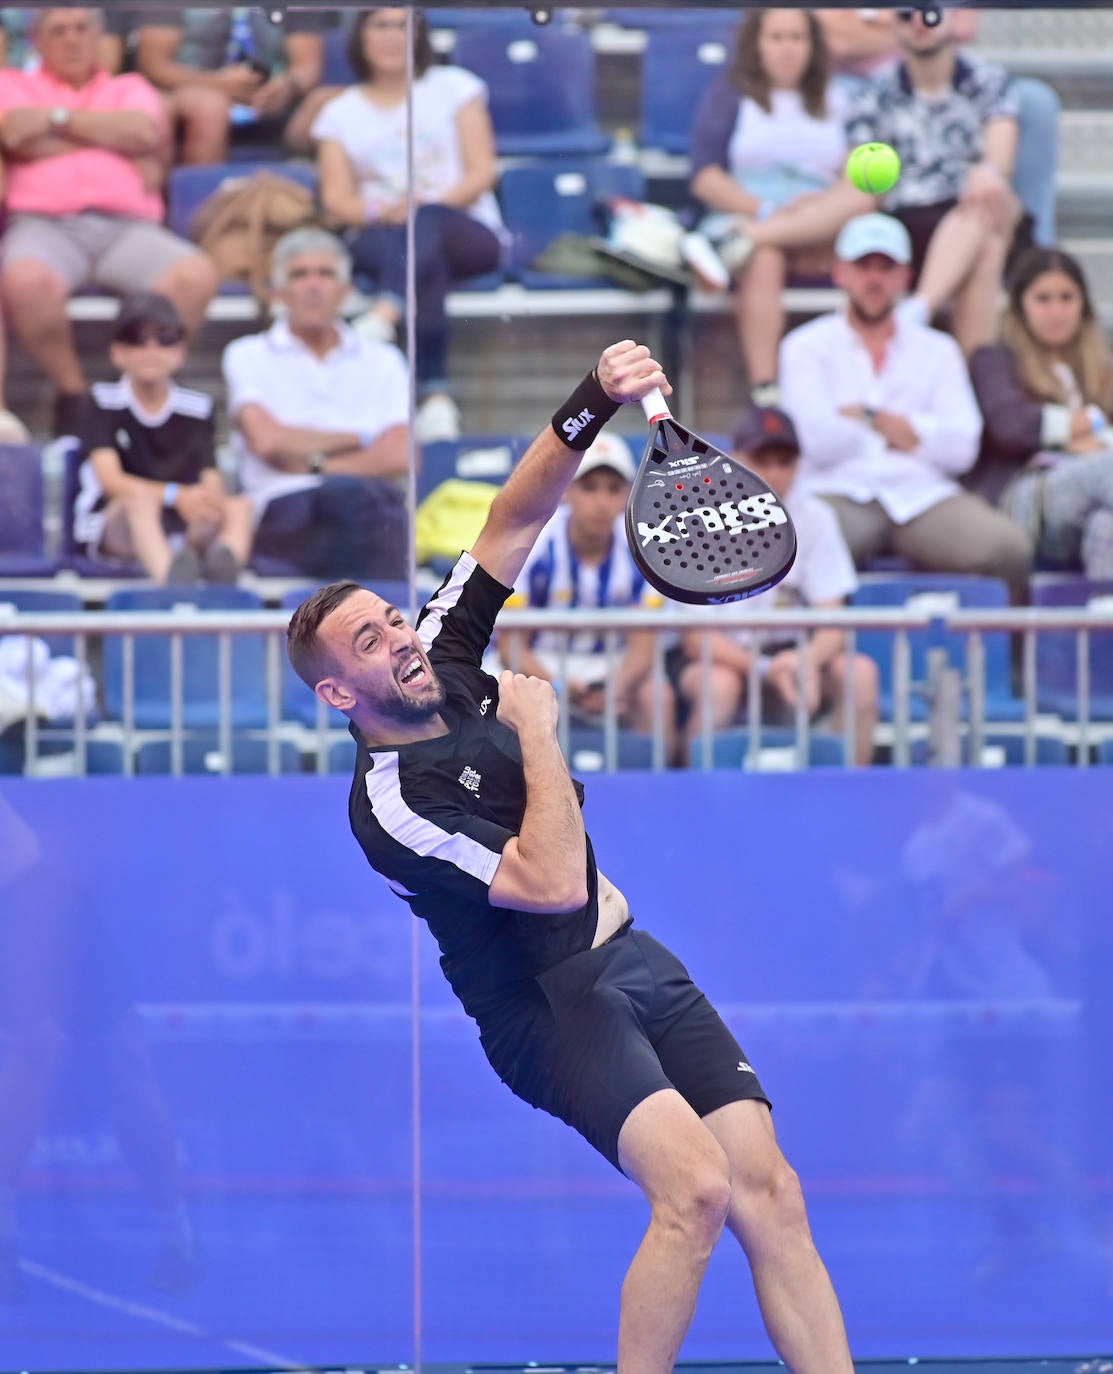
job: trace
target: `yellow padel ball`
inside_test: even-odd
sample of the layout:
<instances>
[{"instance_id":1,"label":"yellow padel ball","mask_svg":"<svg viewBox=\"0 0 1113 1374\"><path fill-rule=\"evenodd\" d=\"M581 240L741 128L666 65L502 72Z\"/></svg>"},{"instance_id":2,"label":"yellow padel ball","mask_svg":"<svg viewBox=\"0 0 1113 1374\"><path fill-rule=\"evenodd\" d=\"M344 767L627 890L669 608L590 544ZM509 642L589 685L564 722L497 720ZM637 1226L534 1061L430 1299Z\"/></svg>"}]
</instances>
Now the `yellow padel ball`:
<instances>
[{"instance_id":1,"label":"yellow padel ball","mask_svg":"<svg viewBox=\"0 0 1113 1374\"><path fill-rule=\"evenodd\" d=\"M858 189L871 194L885 194L895 185L900 175L901 163L898 153L889 145L875 142L863 144L854 149L848 160L847 173L851 181Z\"/></svg>"}]
</instances>

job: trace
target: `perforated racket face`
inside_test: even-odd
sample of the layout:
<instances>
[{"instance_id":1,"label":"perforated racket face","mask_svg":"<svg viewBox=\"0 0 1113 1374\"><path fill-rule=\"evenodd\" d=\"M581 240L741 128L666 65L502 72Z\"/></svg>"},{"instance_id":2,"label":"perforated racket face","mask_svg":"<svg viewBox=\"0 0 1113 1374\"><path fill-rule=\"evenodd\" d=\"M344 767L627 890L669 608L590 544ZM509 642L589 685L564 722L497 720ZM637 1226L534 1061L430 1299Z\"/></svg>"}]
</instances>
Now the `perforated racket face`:
<instances>
[{"instance_id":1,"label":"perforated racket face","mask_svg":"<svg viewBox=\"0 0 1113 1374\"><path fill-rule=\"evenodd\" d=\"M672 599L694 604L722 604L751 597L775 585L787 574L796 556L796 534L788 513L767 484L732 458L669 418L658 421L651 432L626 508L626 532L632 556L649 583Z\"/></svg>"}]
</instances>

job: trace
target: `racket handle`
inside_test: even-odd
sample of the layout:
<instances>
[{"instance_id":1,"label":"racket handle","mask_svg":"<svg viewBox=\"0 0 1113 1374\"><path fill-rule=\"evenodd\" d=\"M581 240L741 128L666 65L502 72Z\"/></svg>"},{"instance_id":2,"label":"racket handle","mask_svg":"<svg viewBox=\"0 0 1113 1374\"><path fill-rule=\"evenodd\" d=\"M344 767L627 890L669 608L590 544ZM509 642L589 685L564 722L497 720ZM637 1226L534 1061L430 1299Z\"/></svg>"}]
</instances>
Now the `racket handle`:
<instances>
[{"instance_id":1,"label":"racket handle","mask_svg":"<svg viewBox=\"0 0 1113 1374\"><path fill-rule=\"evenodd\" d=\"M648 421L652 424L663 418L671 417L671 411L662 393L659 388L655 388L640 399Z\"/></svg>"}]
</instances>

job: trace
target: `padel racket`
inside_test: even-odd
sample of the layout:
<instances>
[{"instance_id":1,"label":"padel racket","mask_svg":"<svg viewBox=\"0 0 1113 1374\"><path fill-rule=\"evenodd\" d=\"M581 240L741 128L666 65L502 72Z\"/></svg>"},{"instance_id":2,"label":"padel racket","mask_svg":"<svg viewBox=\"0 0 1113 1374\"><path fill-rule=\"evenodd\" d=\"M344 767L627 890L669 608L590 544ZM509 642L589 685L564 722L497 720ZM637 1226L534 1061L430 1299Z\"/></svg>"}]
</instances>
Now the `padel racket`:
<instances>
[{"instance_id":1,"label":"padel racket","mask_svg":"<svg viewBox=\"0 0 1113 1374\"><path fill-rule=\"evenodd\" d=\"M793 566L797 546L794 525L778 497L760 477L674 419L660 390L654 390L641 400L652 429L626 506L626 533L632 557L647 581L663 594L675 600L695 604L723 604L751 597L779 583Z\"/></svg>"}]
</instances>

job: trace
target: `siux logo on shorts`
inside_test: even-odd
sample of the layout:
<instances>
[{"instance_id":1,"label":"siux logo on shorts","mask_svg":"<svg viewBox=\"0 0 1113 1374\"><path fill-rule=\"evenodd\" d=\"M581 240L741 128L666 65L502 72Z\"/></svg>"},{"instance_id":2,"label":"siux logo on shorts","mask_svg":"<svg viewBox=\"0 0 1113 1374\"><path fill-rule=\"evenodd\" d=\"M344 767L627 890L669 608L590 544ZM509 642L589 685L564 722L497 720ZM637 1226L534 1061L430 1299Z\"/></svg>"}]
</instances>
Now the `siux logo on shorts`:
<instances>
[{"instance_id":1,"label":"siux logo on shorts","mask_svg":"<svg viewBox=\"0 0 1113 1374\"><path fill-rule=\"evenodd\" d=\"M735 502L728 501L679 513L669 513L656 525L638 520L637 531L643 548L652 542L667 543L696 536L698 531L689 530L689 523L698 518L706 532L751 533L787 523L788 515L773 495L765 493L746 499L746 515L739 510ZM675 522L674 531L668 527Z\"/></svg>"}]
</instances>

